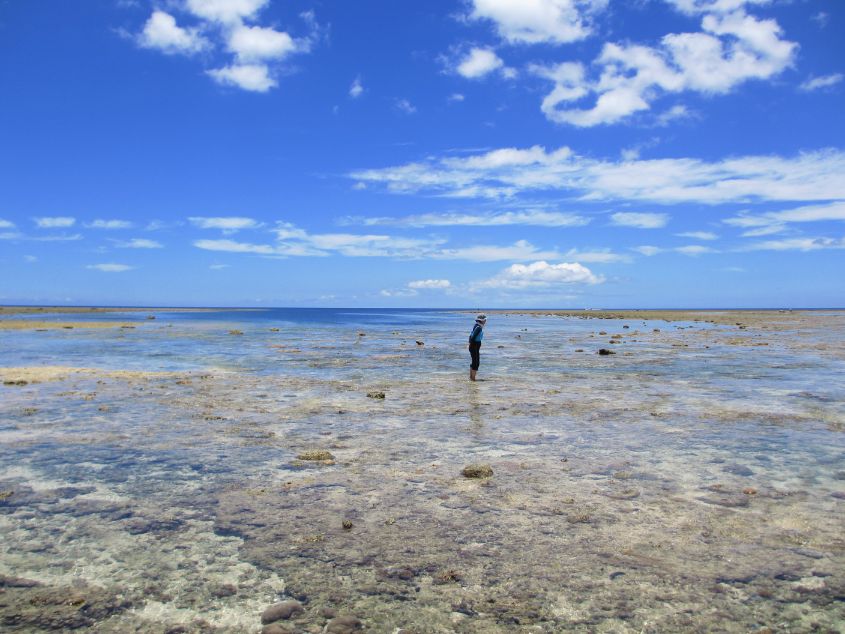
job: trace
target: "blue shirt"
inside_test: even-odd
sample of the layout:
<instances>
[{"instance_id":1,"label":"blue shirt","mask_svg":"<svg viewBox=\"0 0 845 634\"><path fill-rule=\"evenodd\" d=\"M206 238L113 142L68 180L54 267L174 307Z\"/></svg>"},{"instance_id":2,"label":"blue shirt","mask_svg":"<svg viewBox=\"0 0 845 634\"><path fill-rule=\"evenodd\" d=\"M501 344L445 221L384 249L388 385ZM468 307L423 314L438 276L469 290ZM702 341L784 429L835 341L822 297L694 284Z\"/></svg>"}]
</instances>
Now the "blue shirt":
<instances>
[{"instance_id":1,"label":"blue shirt","mask_svg":"<svg viewBox=\"0 0 845 634\"><path fill-rule=\"evenodd\" d=\"M482 343L483 335L483 328L480 324L476 323L474 326L469 338L470 342Z\"/></svg>"}]
</instances>

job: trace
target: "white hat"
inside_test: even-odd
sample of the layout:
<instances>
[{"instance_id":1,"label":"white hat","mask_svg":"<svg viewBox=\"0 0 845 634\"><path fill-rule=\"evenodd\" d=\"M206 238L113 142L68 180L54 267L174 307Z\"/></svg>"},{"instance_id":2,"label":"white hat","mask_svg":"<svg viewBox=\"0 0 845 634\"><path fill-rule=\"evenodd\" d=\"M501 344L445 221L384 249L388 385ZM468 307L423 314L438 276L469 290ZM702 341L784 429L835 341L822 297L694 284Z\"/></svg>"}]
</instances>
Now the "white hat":
<instances>
[{"instance_id":1,"label":"white hat","mask_svg":"<svg viewBox=\"0 0 845 634\"><path fill-rule=\"evenodd\" d=\"M482 313L481 313L477 315L476 322L486 323L487 318L486 314Z\"/></svg>"}]
</instances>

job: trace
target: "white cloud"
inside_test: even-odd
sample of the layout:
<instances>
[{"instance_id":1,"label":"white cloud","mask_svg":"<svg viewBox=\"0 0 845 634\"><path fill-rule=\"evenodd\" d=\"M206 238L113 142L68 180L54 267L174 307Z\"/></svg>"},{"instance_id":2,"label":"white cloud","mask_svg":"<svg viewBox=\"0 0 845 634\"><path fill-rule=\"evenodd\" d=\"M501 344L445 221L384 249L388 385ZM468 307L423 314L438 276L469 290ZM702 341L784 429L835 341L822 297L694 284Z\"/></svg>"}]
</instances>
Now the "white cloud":
<instances>
[{"instance_id":1,"label":"white cloud","mask_svg":"<svg viewBox=\"0 0 845 634\"><path fill-rule=\"evenodd\" d=\"M13 228L15 227L14 223L11 222L3 219L0 219L0 229L6 229Z\"/></svg>"},{"instance_id":2,"label":"white cloud","mask_svg":"<svg viewBox=\"0 0 845 634\"><path fill-rule=\"evenodd\" d=\"M397 109L406 114L413 114L417 111L416 107L412 105L410 101L406 99L398 99L394 102Z\"/></svg>"},{"instance_id":3,"label":"white cloud","mask_svg":"<svg viewBox=\"0 0 845 634\"><path fill-rule=\"evenodd\" d=\"M384 297L413 297L419 294L416 290L410 289L384 289L380 291L380 295Z\"/></svg>"},{"instance_id":4,"label":"white cloud","mask_svg":"<svg viewBox=\"0 0 845 634\"><path fill-rule=\"evenodd\" d=\"M420 280L409 282L408 287L412 289L439 289L441 290L451 288L451 281L444 279L427 279L425 280Z\"/></svg>"},{"instance_id":5,"label":"white cloud","mask_svg":"<svg viewBox=\"0 0 845 634\"><path fill-rule=\"evenodd\" d=\"M142 47L157 49L169 54L177 53L192 54L202 51L210 46L210 42L201 35L198 29L186 29L178 26L174 17L164 11L156 10L151 15L138 38L138 42Z\"/></svg>"},{"instance_id":6,"label":"white cloud","mask_svg":"<svg viewBox=\"0 0 845 634\"><path fill-rule=\"evenodd\" d=\"M716 251L709 247L701 245L686 245L688 246L683 246L672 249L674 251L681 254L691 256L696 256L709 253L713 253Z\"/></svg>"},{"instance_id":7,"label":"white cloud","mask_svg":"<svg viewBox=\"0 0 845 634\"><path fill-rule=\"evenodd\" d=\"M77 233L75 234L56 234L40 236L29 238L36 241L50 242L67 241L77 241L82 239L82 235Z\"/></svg>"},{"instance_id":8,"label":"white cloud","mask_svg":"<svg viewBox=\"0 0 845 634\"><path fill-rule=\"evenodd\" d=\"M664 227L667 223L669 219L668 214L658 213L617 212L611 216L614 225L626 226L644 229L652 229Z\"/></svg>"},{"instance_id":9,"label":"white cloud","mask_svg":"<svg viewBox=\"0 0 845 634\"><path fill-rule=\"evenodd\" d=\"M578 263L569 263L551 264L542 260L526 264L514 264L490 279L480 282L478 286L491 288L518 289L574 284L599 284L605 280L602 276L593 274L588 268Z\"/></svg>"},{"instance_id":10,"label":"white cloud","mask_svg":"<svg viewBox=\"0 0 845 634\"><path fill-rule=\"evenodd\" d=\"M231 265L226 264L213 264L208 267L212 270L220 270L231 267L229 266Z\"/></svg>"},{"instance_id":11,"label":"white cloud","mask_svg":"<svg viewBox=\"0 0 845 634\"><path fill-rule=\"evenodd\" d=\"M664 251L662 248L654 246L645 245L643 246L634 247L631 249L645 256L653 256L658 254Z\"/></svg>"},{"instance_id":12,"label":"white cloud","mask_svg":"<svg viewBox=\"0 0 845 634\"><path fill-rule=\"evenodd\" d=\"M607 249L590 251L580 251L576 249L571 249L563 255L567 260L571 260L579 262L598 263L607 263L626 262L631 261L629 257L625 255L615 253Z\"/></svg>"},{"instance_id":13,"label":"white cloud","mask_svg":"<svg viewBox=\"0 0 845 634\"><path fill-rule=\"evenodd\" d=\"M218 84L234 86L253 92L266 92L278 84L269 74L269 68L262 64L242 64L233 65L207 71L205 72L214 79Z\"/></svg>"},{"instance_id":14,"label":"white cloud","mask_svg":"<svg viewBox=\"0 0 845 634\"><path fill-rule=\"evenodd\" d=\"M710 241L711 240L715 240L719 237L715 233L711 232L703 231L691 231L689 232L684 232L676 234L678 236Z\"/></svg>"},{"instance_id":15,"label":"white cloud","mask_svg":"<svg viewBox=\"0 0 845 634\"><path fill-rule=\"evenodd\" d=\"M397 218L389 217L359 218L348 218L344 221L349 224L362 224L368 226L380 225L418 227L435 226L496 226L523 225L553 227L566 227L583 226L589 223L590 219L573 213L538 210L526 210L524 211L509 211L486 214L454 213L430 213Z\"/></svg>"},{"instance_id":16,"label":"white cloud","mask_svg":"<svg viewBox=\"0 0 845 634\"><path fill-rule=\"evenodd\" d=\"M845 248L845 237L839 239L826 237L818 238L793 238L787 239L766 241L750 244L740 249L745 251L758 250L763 250L786 251L792 250L803 251L812 251L824 249L841 249Z\"/></svg>"},{"instance_id":17,"label":"white cloud","mask_svg":"<svg viewBox=\"0 0 845 634\"><path fill-rule=\"evenodd\" d=\"M186 5L187 9L197 17L226 24L236 24L244 19L253 18L262 8L268 4L269 0L187 0Z\"/></svg>"},{"instance_id":18,"label":"white cloud","mask_svg":"<svg viewBox=\"0 0 845 634\"><path fill-rule=\"evenodd\" d=\"M529 68L533 74L554 82L554 89L542 100L541 111L553 122L583 127L616 123L637 112L648 110L654 100L665 94L691 91L709 94L726 93L739 84L752 79L768 79L792 65L797 44L781 39L781 29L775 20L760 20L745 13L738 1L734 11L720 10L728 4L719 1L710 3L678 3L690 9L713 11L702 17L701 32L664 35L658 48L632 44L606 43L593 65L600 71L595 79L588 78L585 67L578 63L567 62L553 66L534 65ZM596 96L593 105L586 108L570 107L590 95ZM664 123L668 120L663 117L657 120ZM682 111L676 109L675 114L683 115Z\"/></svg>"},{"instance_id":19,"label":"white cloud","mask_svg":"<svg viewBox=\"0 0 845 634\"><path fill-rule=\"evenodd\" d=\"M153 249L161 248L164 246L156 241L148 239L137 238L124 242L118 243L117 246L121 248L130 248Z\"/></svg>"},{"instance_id":20,"label":"white cloud","mask_svg":"<svg viewBox=\"0 0 845 634\"><path fill-rule=\"evenodd\" d=\"M188 217L189 222L195 226L202 229L217 229L222 230L226 235L240 230L260 228L262 224L251 218L245 217Z\"/></svg>"},{"instance_id":21,"label":"white cloud","mask_svg":"<svg viewBox=\"0 0 845 634\"><path fill-rule=\"evenodd\" d=\"M349 89L349 96L354 99L356 99L362 95L364 91L364 88L361 82L361 78L356 78L353 82Z\"/></svg>"},{"instance_id":22,"label":"white cloud","mask_svg":"<svg viewBox=\"0 0 845 634\"><path fill-rule=\"evenodd\" d=\"M751 230L742 235L746 236L759 236L772 234L783 230L788 223L795 223L829 221L845 221L845 201L836 201L828 204L818 205L808 205L795 208L756 215L746 213L723 220L725 224Z\"/></svg>"},{"instance_id":23,"label":"white cloud","mask_svg":"<svg viewBox=\"0 0 845 634\"><path fill-rule=\"evenodd\" d=\"M444 248L428 253L427 258L443 260L466 260L479 262L509 260L516 260L520 261L540 258L547 259L558 259L562 255L554 251L542 251L525 240L519 240L512 245L476 245L468 247L454 248Z\"/></svg>"},{"instance_id":24,"label":"white cloud","mask_svg":"<svg viewBox=\"0 0 845 634\"><path fill-rule=\"evenodd\" d=\"M240 25L230 32L228 43L228 49L235 54L241 63L246 63L272 59L281 59L298 50L297 46L289 34L265 27Z\"/></svg>"},{"instance_id":25,"label":"white cloud","mask_svg":"<svg viewBox=\"0 0 845 634\"><path fill-rule=\"evenodd\" d=\"M670 4L680 11L689 15L693 15L705 13L729 13L745 7L745 5L753 4L762 5L769 4L772 0L665 0Z\"/></svg>"},{"instance_id":26,"label":"white cloud","mask_svg":"<svg viewBox=\"0 0 845 634\"><path fill-rule=\"evenodd\" d=\"M34 219L35 223L38 228L65 228L73 226L77 220L72 217L39 217Z\"/></svg>"},{"instance_id":27,"label":"white cloud","mask_svg":"<svg viewBox=\"0 0 845 634\"><path fill-rule=\"evenodd\" d=\"M824 76L813 77L807 80L800 85L800 89L804 91L809 92L834 86L842 82L845 77L841 72Z\"/></svg>"},{"instance_id":28,"label":"white cloud","mask_svg":"<svg viewBox=\"0 0 845 634\"><path fill-rule=\"evenodd\" d=\"M689 158L606 161L577 156L567 147L547 152L541 145L524 149L505 148L465 157L429 157L423 161L378 169L358 170L348 175L355 180L370 184L381 183L394 193L427 193L444 196L474 198L499 198L534 192L560 192L569 197L585 200L619 200L670 203L692 202L710 204L761 200L786 201L845 200L845 152L833 149L804 153L793 157L765 156L735 157L712 162Z\"/></svg>"},{"instance_id":29,"label":"white cloud","mask_svg":"<svg viewBox=\"0 0 845 634\"><path fill-rule=\"evenodd\" d=\"M26 255L25 254L24 259L27 263L33 263L38 261L38 257L31 255Z\"/></svg>"},{"instance_id":30,"label":"white cloud","mask_svg":"<svg viewBox=\"0 0 845 634\"><path fill-rule=\"evenodd\" d=\"M558 44L571 42L583 39L590 35L589 17L594 13L605 8L609 0L472 0L473 8L470 17L474 19L493 21L500 36L510 43L519 43L532 44L544 42Z\"/></svg>"},{"instance_id":31,"label":"white cloud","mask_svg":"<svg viewBox=\"0 0 845 634\"><path fill-rule=\"evenodd\" d=\"M465 96L463 94L459 93L454 93L449 96L447 100L450 102L462 102L465 100Z\"/></svg>"},{"instance_id":32,"label":"white cloud","mask_svg":"<svg viewBox=\"0 0 845 634\"><path fill-rule=\"evenodd\" d=\"M124 272L132 269L133 267L124 264L110 263L103 263L101 264L89 265L85 268L97 270L104 272Z\"/></svg>"},{"instance_id":33,"label":"white cloud","mask_svg":"<svg viewBox=\"0 0 845 634\"><path fill-rule=\"evenodd\" d=\"M106 220L98 219L85 226L90 228L111 230L132 228L133 226L132 222L121 220Z\"/></svg>"},{"instance_id":34,"label":"white cloud","mask_svg":"<svg viewBox=\"0 0 845 634\"><path fill-rule=\"evenodd\" d=\"M15 240L24 238L23 234L16 232L11 232L8 231L4 232L0 232L0 240Z\"/></svg>"},{"instance_id":35,"label":"white cloud","mask_svg":"<svg viewBox=\"0 0 845 634\"><path fill-rule=\"evenodd\" d=\"M474 47L456 67L456 72L465 78L476 79L480 78L504 66L503 62L496 54L493 50Z\"/></svg>"},{"instance_id":36,"label":"white cloud","mask_svg":"<svg viewBox=\"0 0 845 634\"><path fill-rule=\"evenodd\" d=\"M745 230L741 235L743 237L760 237L780 233L786 230L786 225L776 224Z\"/></svg>"},{"instance_id":37,"label":"white cloud","mask_svg":"<svg viewBox=\"0 0 845 634\"><path fill-rule=\"evenodd\" d=\"M219 240L196 240L193 244L198 248L206 250L227 252L244 253L254 253L264 255L279 255L275 247L271 245L262 245L238 242L227 239L221 239Z\"/></svg>"}]
</instances>

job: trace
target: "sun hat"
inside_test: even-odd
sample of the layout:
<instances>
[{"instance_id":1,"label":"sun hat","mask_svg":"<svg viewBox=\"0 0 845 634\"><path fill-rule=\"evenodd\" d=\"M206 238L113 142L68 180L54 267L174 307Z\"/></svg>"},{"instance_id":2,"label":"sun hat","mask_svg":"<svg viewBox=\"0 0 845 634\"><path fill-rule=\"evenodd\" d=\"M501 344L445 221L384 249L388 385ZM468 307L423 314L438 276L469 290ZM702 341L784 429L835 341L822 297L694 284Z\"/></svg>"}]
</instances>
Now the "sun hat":
<instances>
[{"instance_id":1,"label":"sun hat","mask_svg":"<svg viewBox=\"0 0 845 634\"><path fill-rule=\"evenodd\" d=\"M482 323L482 324L486 323L487 319L487 318L486 314L482 313L481 313L477 315L476 322Z\"/></svg>"}]
</instances>

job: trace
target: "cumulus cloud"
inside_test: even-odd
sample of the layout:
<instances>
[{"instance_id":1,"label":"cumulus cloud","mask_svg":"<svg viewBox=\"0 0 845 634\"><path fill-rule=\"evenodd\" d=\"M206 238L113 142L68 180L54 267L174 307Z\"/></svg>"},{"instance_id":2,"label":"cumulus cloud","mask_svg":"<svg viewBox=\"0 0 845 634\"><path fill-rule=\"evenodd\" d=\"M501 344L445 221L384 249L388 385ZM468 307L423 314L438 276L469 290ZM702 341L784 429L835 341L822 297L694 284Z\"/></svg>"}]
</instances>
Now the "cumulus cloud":
<instances>
[{"instance_id":1,"label":"cumulus cloud","mask_svg":"<svg viewBox=\"0 0 845 634\"><path fill-rule=\"evenodd\" d=\"M15 227L14 223L11 222L3 219L0 219L0 229L6 229L13 228Z\"/></svg>"},{"instance_id":2,"label":"cumulus cloud","mask_svg":"<svg viewBox=\"0 0 845 634\"><path fill-rule=\"evenodd\" d=\"M428 279L424 280L410 281L407 286L412 289L434 289L441 290L451 288L451 281L444 279Z\"/></svg>"},{"instance_id":3,"label":"cumulus cloud","mask_svg":"<svg viewBox=\"0 0 845 634\"><path fill-rule=\"evenodd\" d=\"M255 21L269 0L186 0L168 4L174 10L184 12L189 20L196 22L195 26L183 27L178 25L174 16L161 10L154 11L136 38L140 46L159 50L165 53L192 54L221 47L233 55L230 63L204 71L217 83L259 93L267 92L278 84L275 78L279 64L293 54L310 52L320 35L320 28L311 11L299 14L308 32L303 37L295 38L287 32L270 27L246 23Z\"/></svg>"},{"instance_id":4,"label":"cumulus cloud","mask_svg":"<svg viewBox=\"0 0 845 634\"><path fill-rule=\"evenodd\" d=\"M265 27L240 25L230 33L228 41L228 49L236 55L239 61L247 63L271 59L281 59L296 51L297 47L292 37L287 33Z\"/></svg>"},{"instance_id":5,"label":"cumulus cloud","mask_svg":"<svg viewBox=\"0 0 845 634\"><path fill-rule=\"evenodd\" d=\"M834 86L842 82L845 77L841 72L833 74L811 78L807 80L800 85L800 89L806 92L810 92Z\"/></svg>"},{"instance_id":6,"label":"cumulus cloud","mask_svg":"<svg viewBox=\"0 0 845 634\"><path fill-rule=\"evenodd\" d=\"M676 247L665 248L645 245L631 248L635 251L645 256L653 256L662 253L677 253L688 256L697 256L710 253L716 253L716 250L706 246L700 245L688 245Z\"/></svg>"},{"instance_id":7,"label":"cumulus cloud","mask_svg":"<svg viewBox=\"0 0 845 634\"><path fill-rule=\"evenodd\" d=\"M132 222L121 220L106 220L98 219L85 226L90 228L112 230L133 228Z\"/></svg>"},{"instance_id":8,"label":"cumulus cloud","mask_svg":"<svg viewBox=\"0 0 845 634\"><path fill-rule=\"evenodd\" d=\"M456 72L465 78L474 79L479 79L503 67L504 63L496 54L492 49L486 49L474 47L469 52L456 67Z\"/></svg>"},{"instance_id":9,"label":"cumulus cloud","mask_svg":"<svg viewBox=\"0 0 845 634\"><path fill-rule=\"evenodd\" d=\"M513 264L495 276L479 283L480 287L507 289L539 288L562 285L581 284L598 284L603 282L604 278L591 272L588 268L578 263L567 263L551 264L543 259L527 264Z\"/></svg>"},{"instance_id":10,"label":"cumulus cloud","mask_svg":"<svg viewBox=\"0 0 845 634\"><path fill-rule=\"evenodd\" d=\"M659 47L630 44L606 43L591 67L599 70L596 79L588 77L587 68L580 63L568 62L550 66L532 65L529 69L536 75L553 82L554 88L541 102L541 111L553 122L583 127L617 123L638 112L650 109L652 102L662 95L690 91L708 94L721 94L748 80L771 78L792 65L797 44L782 39L780 26L773 20L761 20L745 13L742 2L678 2L677 6L691 13L707 12L701 20L701 32L669 34L663 37ZM592 105L582 108L575 105L588 97L593 97Z\"/></svg>"},{"instance_id":11,"label":"cumulus cloud","mask_svg":"<svg viewBox=\"0 0 845 634\"><path fill-rule=\"evenodd\" d=\"M577 41L585 38L591 34L590 16L606 7L608 0L472 0L472 11L469 18L479 20L492 21L500 37L511 44L527 44L546 43L559 44Z\"/></svg>"},{"instance_id":12,"label":"cumulus cloud","mask_svg":"<svg viewBox=\"0 0 845 634\"><path fill-rule=\"evenodd\" d=\"M364 91L364 87L363 86L360 78L356 78L353 82L349 89L349 96L354 99L356 99L362 95Z\"/></svg>"},{"instance_id":13,"label":"cumulus cloud","mask_svg":"<svg viewBox=\"0 0 845 634\"><path fill-rule=\"evenodd\" d=\"M266 92L277 85L277 81L270 76L268 66L261 64L239 64L206 71L216 82L222 85L234 86L248 91L259 92Z\"/></svg>"},{"instance_id":14,"label":"cumulus cloud","mask_svg":"<svg viewBox=\"0 0 845 634\"><path fill-rule=\"evenodd\" d=\"M103 264L86 265L88 269L98 270L102 272L124 272L132 269L133 267L124 264L114 263L101 263Z\"/></svg>"},{"instance_id":15,"label":"cumulus cloud","mask_svg":"<svg viewBox=\"0 0 845 634\"><path fill-rule=\"evenodd\" d=\"M845 200L845 152L833 149L804 153L792 157L770 156L744 156L715 161L686 158L607 161L578 156L566 147L548 151L541 145L528 148L504 148L464 157L429 157L422 161L391 167L353 171L348 175L360 183L384 185L392 193L426 193L442 196L465 198L499 198L539 192L559 192L568 197L586 200L619 200L667 203L695 202L709 204L763 200L778 201Z\"/></svg>"},{"instance_id":16,"label":"cumulus cloud","mask_svg":"<svg viewBox=\"0 0 845 634\"><path fill-rule=\"evenodd\" d=\"M653 256L659 254L664 250L662 248L651 245L644 245L642 246L634 247L631 249L645 256Z\"/></svg>"},{"instance_id":17,"label":"cumulus cloud","mask_svg":"<svg viewBox=\"0 0 845 634\"><path fill-rule=\"evenodd\" d=\"M65 228L73 226L77 220L72 217L38 217L33 219L38 228L45 228L49 229L54 228Z\"/></svg>"},{"instance_id":18,"label":"cumulus cloud","mask_svg":"<svg viewBox=\"0 0 845 634\"><path fill-rule=\"evenodd\" d=\"M156 49L168 54L180 53L189 55L202 51L210 46L210 42L200 34L199 29L193 28L184 28L177 26L175 17L163 11L155 10L148 20L138 38L138 42L142 47Z\"/></svg>"},{"instance_id":19,"label":"cumulus cloud","mask_svg":"<svg viewBox=\"0 0 845 634\"><path fill-rule=\"evenodd\" d=\"M658 213L617 212L611 216L614 225L626 226L644 229L654 229L664 227L667 223L669 219L668 214Z\"/></svg>"},{"instance_id":20,"label":"cumulus cloud","mask_svg":"<svg viewBox=\"0 0 845 634\"><path fill-rule=\"evenodd\" d=\"M188 217L189 222L195 226L202 229L217 229L221 230L225 233L233 233L240 230L260 228L262 224L251 218L245 217Z\"/></svg>"},{"instance_id":21,"label":"cumulus cloud","mask_svg":"<svg viewBox=\"0 0 845 634\"><path fill-rule=\"evenodd\" d=\"M196 16L208 20L228 24L235 24L244 19L252 18L269 3L269 0L187 0L186 5L187 9Z\"/></svg>"}]
</instances>

